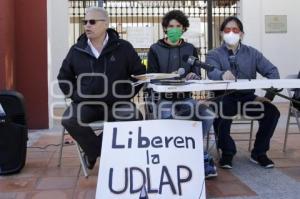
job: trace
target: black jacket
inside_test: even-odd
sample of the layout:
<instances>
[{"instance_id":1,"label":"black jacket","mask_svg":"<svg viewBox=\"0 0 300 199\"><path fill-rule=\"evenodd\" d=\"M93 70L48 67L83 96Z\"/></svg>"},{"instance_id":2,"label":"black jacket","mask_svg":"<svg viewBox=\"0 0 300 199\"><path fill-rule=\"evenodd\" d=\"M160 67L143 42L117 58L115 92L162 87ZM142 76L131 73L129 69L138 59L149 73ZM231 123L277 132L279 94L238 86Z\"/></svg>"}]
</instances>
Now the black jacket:
<instances>
[{"instance_id":1,"label":"black jacket","mask_svg":"<svg viewBox=\"0 0 300 199\"><path fill-rule=\"evenodd\" d=\"M98 59L96 59L87 43L87 38L85 34L80 36L76 44L71 47L67 56L64 60L58 75L58 80L68 80L73 85L73 89L71 91L71 98L74 102L91 101L100 101L108 104L112 104L117 101L127 101L131 99L133 95L122 98L113 95L113 83L118 80L130 80L135 81L131 77L131 75L145 74L145 66L141 64L141 60L131 44L128 42L119 38L118 33L112 29L108 29L107 31L109 38L108 42ZM133 87L126 83L116 85L115 92L119 95L129 95L132 91ZM69 86L62 81L60 81L59 85L64 94L67 95L70 90ZM103 77L93 76L97 73L107 76L107 87L104 82L105 82ZM85 95L90 95L93 97L85 97L79 96L79 90ZM106 89L108 95L100 96ZM91 74L81 78L80 77L85 73ZM134 96L138 91L140 89L134 89ZM77 83L80 88L80 89L77 88Z\"/></svg>"}]
</instances>

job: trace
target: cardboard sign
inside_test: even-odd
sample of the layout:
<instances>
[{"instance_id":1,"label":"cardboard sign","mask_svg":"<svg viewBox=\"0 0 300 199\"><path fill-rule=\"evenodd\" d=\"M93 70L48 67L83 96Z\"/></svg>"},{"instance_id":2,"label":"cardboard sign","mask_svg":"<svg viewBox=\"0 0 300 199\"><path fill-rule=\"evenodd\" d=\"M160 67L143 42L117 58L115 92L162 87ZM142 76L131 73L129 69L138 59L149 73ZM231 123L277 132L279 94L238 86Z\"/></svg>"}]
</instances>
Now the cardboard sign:
<instances>
[{"instance_id":1,"label":"cardboard sign","mask_svg":"<svg viewBox=\"0 0 300 199\"><path fill-rule=\"evenodd\" d=\"M176 199L205 199L205 188L203 154L202 126L201 122L177 120L150 120L148 121L120 122L105 123L104 128L104 133L97 188L96 195L96 199L152 199L165 199L169 198Z\"/></svg>"}]
</instances>

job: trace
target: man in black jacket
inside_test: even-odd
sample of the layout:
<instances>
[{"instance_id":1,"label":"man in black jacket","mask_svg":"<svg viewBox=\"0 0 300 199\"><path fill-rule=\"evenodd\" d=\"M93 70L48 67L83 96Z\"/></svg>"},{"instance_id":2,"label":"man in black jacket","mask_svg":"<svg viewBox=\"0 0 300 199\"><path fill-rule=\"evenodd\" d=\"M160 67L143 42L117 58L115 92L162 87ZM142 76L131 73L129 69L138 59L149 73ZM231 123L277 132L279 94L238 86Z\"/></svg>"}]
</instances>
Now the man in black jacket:
<instances>
[{"instance_id":1,"label":"man in black jacket","mask_svg":"<svg viewBox=\"0 0 300 199\"><path fill-rule=\"evenodd\" d=\"M72 105L65 111L62 124L70 134L78 143L85 153L84 158L89 169L92 169L97 159L101 152L102 134L97 136L91 128L87 124L95 121L136 120L142 119L141 114L129 100L138 92L139 88L133 88L130 83L131 75L139 75L145 73L145 67L141 64L141 60L130 43L124 40L120 39L117 32L108 28L109 20L107 12L103 8L94 7L87 9L85 19L83 22L85 33L79 37L78 42L72 46L67 56L63 62L62 66L58 75L59 85L64 94L72 99Z\"/></svg>"}]
</instances>

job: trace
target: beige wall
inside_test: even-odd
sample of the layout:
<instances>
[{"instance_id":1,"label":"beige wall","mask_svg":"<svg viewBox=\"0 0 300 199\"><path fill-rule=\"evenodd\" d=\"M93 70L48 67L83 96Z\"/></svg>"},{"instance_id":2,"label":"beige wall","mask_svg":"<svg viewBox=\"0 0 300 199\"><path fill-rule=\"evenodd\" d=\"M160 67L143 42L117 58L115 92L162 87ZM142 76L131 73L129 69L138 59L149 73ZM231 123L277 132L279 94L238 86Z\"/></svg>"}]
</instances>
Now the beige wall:
<instances>
[{"instance_id":1,"label":"beige wall","mask_svg":"<svg viewBox=\"0 0 300 199\"><path fill-rule=\"evenodd\" d=\"M58 100L59 99L53 97L51 89L51 82L55 81L62 62L68 51L69 47L68 41L69 29L68 3L68 0L47 0L48 22L48 77L49 83L48 81L49 95L49 119L50 129L53 125L53 121L51 115L51 108L54 103L60 103L60 107L64 103L62 99ZM57 86L53 89L56 94L61 93Z\"/></svg>"},{"instance_id":2,"label":"beige wall","mask_svg":"<svg viewBox=\"0 0 300 199\"><path fill-rule=\"evenodd\" d=\"M245 27L245 34L244 43L253 46L259 50L274 64L279 68L281 78L285 78L288 74L297 73L300 69L299 53L300 39L299 35L300 31L300 11L299 13L300 4L300 0L288 0L284 1L280 0L241 0L240 5L241 18ZM265 15L287 15L287 33L265 33ZM280 97L275 99L279 101L283 101Z\"/></svg>"}]
</instances>

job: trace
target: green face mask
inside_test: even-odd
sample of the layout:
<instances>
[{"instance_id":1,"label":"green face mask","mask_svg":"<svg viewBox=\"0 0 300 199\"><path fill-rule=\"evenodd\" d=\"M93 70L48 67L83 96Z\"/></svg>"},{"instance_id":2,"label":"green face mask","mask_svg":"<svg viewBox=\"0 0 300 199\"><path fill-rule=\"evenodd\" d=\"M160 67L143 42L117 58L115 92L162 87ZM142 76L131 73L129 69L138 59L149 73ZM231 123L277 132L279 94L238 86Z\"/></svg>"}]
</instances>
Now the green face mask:
<instances>
[{"instance_id":1,"label":"green face mask","mask_svg":"<svg viewBox=\"0 0 300 199\"><path fill-rule=\"evenodd\" d=\"M167 34L168 38L172 43L176 43L181 37L183 33L182 29L180 28L172 28L168 30L167 29Z\"/></svg>"}]
</instances>

